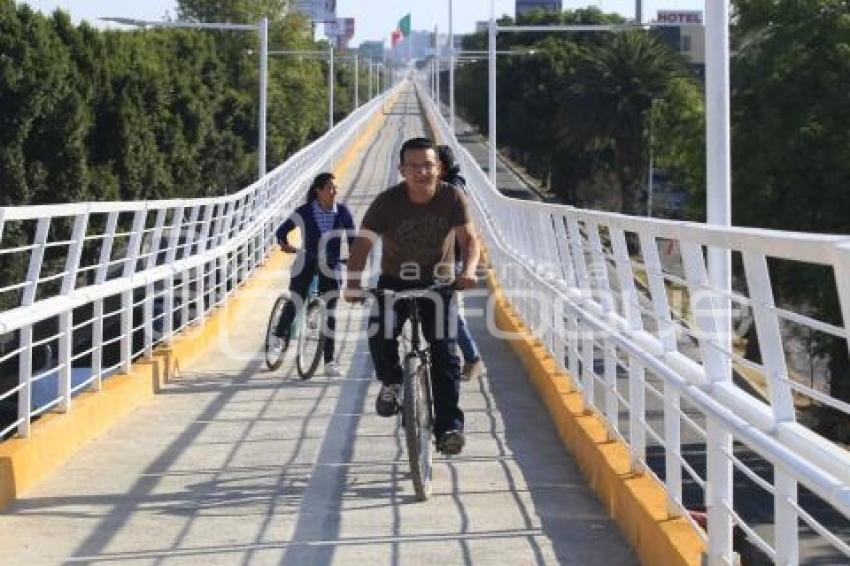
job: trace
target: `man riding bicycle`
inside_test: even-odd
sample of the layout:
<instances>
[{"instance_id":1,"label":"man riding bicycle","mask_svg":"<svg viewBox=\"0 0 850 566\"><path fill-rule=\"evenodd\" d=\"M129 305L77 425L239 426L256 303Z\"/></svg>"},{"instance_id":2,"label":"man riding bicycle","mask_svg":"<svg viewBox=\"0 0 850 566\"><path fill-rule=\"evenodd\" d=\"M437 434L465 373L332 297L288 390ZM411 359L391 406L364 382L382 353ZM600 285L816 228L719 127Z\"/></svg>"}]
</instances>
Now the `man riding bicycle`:
<instances>
[{"instance_id":1,"label":"man riding bicycle","mask_svg":"<svg viewBox=\"0 0 850 566\"><path fill-rule=\"evenodd\" d=\"M301 230L303 253L303 262L296 261L290 281L290 295L275 331L277 342L272 347L279 350L288 348L292 323L296 315L296 302L303 305L314 277L318 275L318 292L328 296L327 307L327 324L328 334L325 338L323 355L325 375L332 377L342 375L339 366L334 357L335 308L340 286L339 273L341 238L344 233L351 248L354 237L354 222L348 207L336 200L338 188L333 174L325 172L317 175L309 187L305 204L299 207L276 231L276 237L284 252L294 253L298 251L288 240L289 233L297 227Z\"/></svg>"},{"instance_id":2,"label":"man riding bicycle","mask_svg":"<svg viewBox=\"0 0 850 566\"><path fill-rule=\"evenodd\" d=\"M361 275L374 242L380 236L383 244L378 289L397 291L428 288L435 283L453 283L456 289L465 289L474 285L480 247L474 231L465 196L456 188L439 180L440 166L433 142L426 138L411 138L402 145L400 153L400 171L405 181L381 193L368 208L350 253L348 287L345 296L352 301L362 301ZM435 416L434 429L438 450L448 455L460 454L465 442L463 431L464 415L459 406L460 380L460 363L456 350L457 309L451 297L430 296L417 300L424 335L429 344L432 363L432 382ZM383 384L376 400L376 412L385 418L396 414L400 406L402 372L398 349L398 337L407 314L401 301L392 303L392 316L388 317L385 310L386 296L380 293L370 324L369 346L377 377ZM461 271L455 278L454 252L455 238L459 242L464 261Z\"/></svg>"}]
</instances>

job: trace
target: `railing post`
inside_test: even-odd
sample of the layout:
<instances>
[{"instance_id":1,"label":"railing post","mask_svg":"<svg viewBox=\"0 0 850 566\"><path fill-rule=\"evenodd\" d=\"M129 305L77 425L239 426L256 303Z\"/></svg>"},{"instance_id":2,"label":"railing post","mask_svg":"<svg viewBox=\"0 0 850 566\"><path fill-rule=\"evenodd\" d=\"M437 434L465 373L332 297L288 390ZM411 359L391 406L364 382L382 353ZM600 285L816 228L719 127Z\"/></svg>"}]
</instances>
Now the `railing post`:
<instances>
[{"instance_id":1,"label":"railing post","mask_svg":"<svg viewBox=\"0 0 850 566\"><path fill-rule=\"evenodd\" d=\"M583 241L576 217L573 213L568 213L566 219L569 238L575 270L575 278L577 287L583 292L585 300L591 296L591 287L589 279L585 253L583 247Z\"/></svg>"},{"instance_id":2,"label":"railing post","mask_svg":"<svg viewBox=\"0 0 850 566\"><path fill-rule=\"evenodd\" d=\"M731 511L733 507L733 473L732 462L728 455L732 449L732 435L714 418L706 417L706 454L707 460L706 489L705 498L707 511L708 545L708 564L732 564L733 556L732 542L733 522Z\"/></svg>"},{"instance_id":3,"label":"railing post","mask_svg":"<svg viewBox=\"0 0 850 566\"><path fill-rule=\"evenodd\" d=\"M196 315L195 320L200 323L203 323L206 317L205 297L207 290L205 274L208 263L206 261L196 268L196 296L195 294ZM209 235L213 210L216 205L212 203L208 203L205 207L204 217L201 223L200 232L198 235L198 252L201 253L212 247L209 239ZM210 303L212 306L212 298Z\"/></svg>"},{"instance_id":4,"label":"railing post","mask_svg":"<svg viewBox=\"0 0 850 566\"><path fill-rule=\"evenodd\" d=\"M103 329L104 303L103 299L97 299L94 304L92 339L92 371L95 376L92 388L96 391L100 391L102 387L103 359ZM119 213L112 211L108 215L100 251L99 263L95 275L95 285L102 284L108 275L108 271Z\"/></svg>"},{"instance_id":5,"label":"railing post","mask_svg":"<svg viewBox=\"0 0 850 566\"><path fill-rule=\"evenodd\" d=\"M163 281L162 331L161 336L161 340L166 343L170 342L174 329L173 321L174 317L174 274L170 273ZM165 265L170 265L175 261L177 249L182 231L182 226L184 207L179 205L173 209L166 250Z\"/></svg>"},{"instance_id":6,"label":"railing post","mask_svg":"<svg viewBox=\"0 0 850 566\"><path fill-rule=\"evenodd\" d=\"M733 470L731 457L733 445L731 433L713 418L707 418L706 439L707 474L705 495L708 518L708 530L709 534L708 557L710 565L728 563L732 561L733 500ZM729 359L723 357L724 346L723 301L714 290L710 291L704 256L701 245L689 242L681 242L682 257L702 360L707 380L701 387L709 389L716 383L729 382L732 373L725 371Z\"/></svg>"},{"instance_id":7,"label":"railing post","mask_svg":"<svg viewBox=\"0 0 850 566\"><path fill-rule=\"evenodd\" d=\"M789 379L779 321L774 309L774 299L767 262L765 256L743 251L742 256L762 361L767 382L771 408L775 422L795 422L796 415ZM796 564L799 559L799 517L793 504L797 501L797 482L781 470L774 467L774 524L777 564Z\"/></svg>"},{"instance_id":8,"label":"railing post","mask_svg":"<svg viewBox=\"0 0 850 566\"><path fill-rule=\"evenodd\" d=\"M44 254L50 222L50 217L41 217L38 221L29 263L27 273L27 285L23 291L21 305L26 306L33 304L35 300Z\"/></svg>"},{"instance_id":9,"label":"railing post","mask_svg":"<svg viewBox=\"0 0 850 566\"><path fill-rule=\"evenodd\" d=\"M665 481L668 513L671 517L680 515L683 500L682 489L681 442L680 396L670 386L665 384L663 394L663 411L665 454ZM642 232L638 234L641 252L645 266L656 324L656 336L661 343L665 353L677 351L675 330L673 325L656 239L653 235Z\"/></svg>"},{"instance_id":10,"label":"railing post","mask_svg":"<svg viewBox=\"0 0 850 566\"><path fill-rule=\"evenodd\" d=\"M589 280L592 291L598 293L600 303L607 313L613 314L615 310L615 303L613 299L608 273L607 263L600 235L599 225L595 222L585 220L585 225L588 235L588 240L592 261L589 271ZM602 336L603 373L605 390L604 411L609 438L615 438L619 431L618 417L619 405L616 394L617 390L617 373L616 350L609 336Z\"/></svg>"},{"instance_id":11,"label":"railing post","mask_svg":"<svg viewBox=\"0 0 850 566\"><path fill-rule=\"evenodd\" d=\"M145 296L143 306L143 355L148 359L152 357L153 353L153 309L156 291L154 282L151 281L146 284L145 291ZM156 261L162 248L161 243L162 235L167 209L161 208L157 210L154 229L149 240L148 252L148 256L146 260L146 269L153 269L156 265Z\"/></svg>"},{"instance_id":12,"label":"railing post","mask_svg":"<svg viewBox=\"0 0 850 566\"><path fill-rule=\"evenodd\" d=\"M17 433L20 438L28 438L30 434L31 419L32 363L32 353L33 329L31 325L27 325L19 330L19 339L21 350L19 357L19 384L21 388L18 393L18 417L21 421L17 428Z\"/></svg>"},{"instance_id":13,"label":"railing post","mask_svg":"<svg viewBox=\"0 0 850 566\"><path fill-rule=\"evenodd\" d=\"M18 397L18 415L21 420L17 432L20 437L27 438L30 433L32 376L33 371L32 360L33 325L27 325L19 330L19 339L21 350L19 357L19 383L21 387ZM36 296L50 221L50 217L41 217L38 221L33 242L34 246L30 253L30 259L27 272L27 285L23 289L21 304L25 306L33 304Z\"/></svg>"},{"instance_id":14,"label":"railing post","mask_svg":"<svg viewBox=\"0 0 850 566\"><path fill-rule=\"evenodd\" d=\"M121 292L121 335L120 344L122 372L129 374L132 357L133 320L134 307L133 302L134 288ZM123 270L123 277L128 278L135 273L140 249L143 237L148 212L146 209L135 211L130 236L125 255L125 260Z\"/></svg>"},{"instance_id":15,"label":"railing post","mask_svg":"<svg viewBox=\"0 0 850 566\"><path fill-rule=\"evenodd\" d=\"M190 308L190 302L194 299L191 296L191 287L193 280L193 273L198 271L194 268L186 268L181 275L181 328L189 324ZM192 207L187 225L186 238L184 245L184 250L183 257L191 256L194 252L195 242L198 239L199 231L203 228L198 226L201 209L206 206L198 204Z\"/></svg>"},{"instance_id":16,"label":"railing post","mask_svg":"<svg viewBox=\"0 0 850 566\"><path fill-rule=\"evenodd\" d=\"M553 236L555 241L563 285L568 288L576 286L575 274L566 223L566 218L558 213L552 216L553 228ZM561 335L561 348L558 353L559 361L559 366L568 371L574 379L578 378L577 372L578 362L574 347L575 333L574 317L568 311L564 303L558 313Z\"/></svg>"},{"instance_id":17,"label":"railing post","mask_svg":"<svg viewBox=\"0 0 850 566\"><path fill-rule=\"evenodd\" d=\"M581 376L582 396L585 406L585 410L595 409L595 393L594 342L594 333L588 326L580 329L582 340L582 369ZM581 324L581 318L578 323Z\"/></svg>"},{"instance_id":18,"label":"railing post","mask_svg":"<svg viewBox=\"0 0 850 566\"><path fill-rule=\"evenodd\" d=\"M61 412L66 412L70 410L71 403L73 351L73 322L72 311L68 310L59 314L58 359L58 394L60 401L56 408ZM88 214L86 213L75 216L72 230L71 239L65 266L65 274L63 278L60 291L60 295L68 295L74 290L88 222Z\"/></svg>"},{"instance_id":19,"label":"railing post","mask_svg":"<svg viewBox=\"0 0 850 566\"><path fill-rule=\"evenodd\" d=\"M646 431L643 424L645 420L645 371L643 366L634 355L629 354L628 361L629 387L629 441L631 470L636 473L643 472L646 458ZM634 272L623 229L612 226L610 232L615 263L620 287L622 312L626 319L630 330L636 332L643 330L643 326L635 280Z\"/></svg>"},{"instance_id":20,"label":"railing post","mask_svg":"<svg viewBox=\"0 0 850 566\"><path fill-rule=\"evenodd\" d=\"M209 262L209 278L207 283L210 294L210 310L220 304L220 280L222 271L223 263L220 256L216 255ZM225 232L225 228L232 206L232 200L223 204L219 204L212 231L210 238L209 250L216 249L219 245Z\"/></svg>"}]
</instances>

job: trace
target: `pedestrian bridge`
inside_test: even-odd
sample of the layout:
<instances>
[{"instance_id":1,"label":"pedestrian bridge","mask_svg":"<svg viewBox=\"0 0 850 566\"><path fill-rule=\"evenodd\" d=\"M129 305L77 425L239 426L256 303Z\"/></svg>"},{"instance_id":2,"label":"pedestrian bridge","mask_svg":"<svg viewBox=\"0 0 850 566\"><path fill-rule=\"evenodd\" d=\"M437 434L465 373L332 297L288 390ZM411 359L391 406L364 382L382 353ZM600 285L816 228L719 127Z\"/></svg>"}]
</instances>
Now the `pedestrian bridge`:
<instances>
[{"instance_id":1,"label":"pedestrian bridge","mask_svg":"<svg viewBox=\"0 0 850 566\"><path fill-rule=\"evenodd\" d=\"M0 289L7 310L1 313L4 424L0 455L0 561L4 564L249 564L406 563L731 564L738 555L744 564L837 564L850 562L850 452L814 431L814 408L848 418L848 404L830 396L824 382L798 375L799 335L821 334L846 342L850 325L850 239L646 219L504 198L480 166L458 143L427 92L406 80L363 106L325 135L249 187L228 197L174 201L85 203L0 209L0 234L28 234L28 244L14 247L0 239L0 257L22 274ZM467 415L467 448L460 456L435 462L434 496L425 503L415 502L398 421L376 417L372 401L377 391L367 350L362 308L342 305L337 323L343 376L298 380L291 358L275 373L264 369L261 352L268 311L287 280L288 259L273 248L273 229L302 201L308 181L320 170L335 170L346 200L360 217L373 197L397 178L397 152L403 138L425 134L454 146L466 177L478 229L486 246L486 284L466 297L467 317L490 370L482 380L463 384L461 404ZM842 324L834 325L776 301L771 276L780 266L833 272ZM732 291L711 285L705 256L712 249L731 253L737 273ZM758 343L756 360L730 332L746 334Z\"/></svg>"}]
</instances>

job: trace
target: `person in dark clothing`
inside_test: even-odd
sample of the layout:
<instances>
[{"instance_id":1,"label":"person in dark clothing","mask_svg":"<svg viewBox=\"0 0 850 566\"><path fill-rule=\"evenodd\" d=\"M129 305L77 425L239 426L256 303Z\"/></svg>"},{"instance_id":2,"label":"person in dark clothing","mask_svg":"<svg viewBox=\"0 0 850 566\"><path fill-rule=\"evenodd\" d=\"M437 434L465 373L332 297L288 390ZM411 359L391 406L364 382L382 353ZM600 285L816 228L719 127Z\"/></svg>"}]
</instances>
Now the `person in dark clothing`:
<instances>
[{"instance_id":1,"label":"person in dark clothing","mask_svg":"<svg viewBox=\"0 0 850 566\"><path fill-rule=\"evenodd\" d=\"M461 373L462 380L473 380L478 378L486 372L486 368L474 339L471 334L466 323L463 309L462 296L458 300L458 322L457 341L464 358L464 363ZM466 189L466 180L460 175L460 167L450 146L444 145L437 145L437 154L440 161L441 170L440 179L444 182L451 184L465 193ZM457 269L462 266L457 241L455 258Z\"/></svg>"},{"instance_id":2,"label":"person in dark clothing","mask_svg":"<svg viewBox=\"0 0 850 566\"><path fill-rule=\"evenodd\" d=\"M343 235L348 241L349 247L353 242L355 231L352 214L346 205L337 202L338 188L333 174L325 172L317 175L309 187L305 204L297 208L294 212L276 231L276 238L284 252L294 253L298 251L289 241L288 236L296 227L300 228L303 252L303 261L295 263L293 268L300 267L290 278L290 296L275 332L278 341L271 347L282 350L288 346L290 329L296 315L296 305L302 305L307 296L312 279L318 275L318 292L327 296L327 333L323 352L325 376L338 376L342 374L334 356L335 309L340 287L340 264L341 242Z\"/></svg>"},{"instance_id":3,"label":"person in dark clothing","mask_svg":"<svg viewBox=\"0 0 850 566\"><path fill-rule=\"evenodd\" d=\"M367 210L351 252L346 298L353 302L363 302L362 274L373 245L380 239L382 246L380 273L377 284L378 289L396 291L427 288L436 283L451 284L459 291L475 285L475 273L479 257L479 246L465 197L458 189L439 180L439 162L433 142L426 138L411 138L401 146L399 167L404 181L379 194ZM466 441L463 434L464 414L460 407L460 365L454 342L456 311L452 292L448 300L443 296L417 298L423 333L431 353L434 412L434 429L438 450L447 455L459 455ZM383 383L374 404L379 416L390 417L400 409L403 376L398 349L398 337L407 314L402 303L386 301L380 293L370 321L369 345L377 379ZM456 239L460 242L464 259L463 270L455 274L454 248Z\"/></svg>"}]
</instances>

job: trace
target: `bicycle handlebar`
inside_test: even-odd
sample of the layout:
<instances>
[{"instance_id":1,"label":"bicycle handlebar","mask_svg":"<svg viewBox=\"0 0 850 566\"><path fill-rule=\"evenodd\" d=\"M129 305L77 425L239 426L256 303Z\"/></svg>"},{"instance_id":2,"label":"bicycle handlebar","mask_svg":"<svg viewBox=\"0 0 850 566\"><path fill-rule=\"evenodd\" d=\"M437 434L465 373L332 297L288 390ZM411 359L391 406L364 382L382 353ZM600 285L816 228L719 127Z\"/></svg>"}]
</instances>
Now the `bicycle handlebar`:
<instances>
[{"instance_id":1,"label":"bicycle handlebar","mask_svg":"<svg viewBox=\"0 0 850 566\"><path fill-rule=\"evenodd\" d=\"M426 297L432 294L444 294L457 291L454 283L447 284L445 283L437 283L421 289L410 289L401 291L397 291L389 289L376 288L372 288L365 290L365 294L377 296L380 295L404 299L409 298L421 298Z\"/></svg>"}]
</instances>

